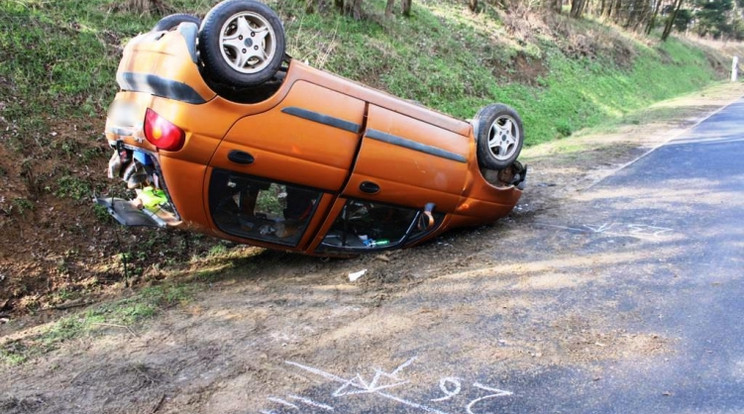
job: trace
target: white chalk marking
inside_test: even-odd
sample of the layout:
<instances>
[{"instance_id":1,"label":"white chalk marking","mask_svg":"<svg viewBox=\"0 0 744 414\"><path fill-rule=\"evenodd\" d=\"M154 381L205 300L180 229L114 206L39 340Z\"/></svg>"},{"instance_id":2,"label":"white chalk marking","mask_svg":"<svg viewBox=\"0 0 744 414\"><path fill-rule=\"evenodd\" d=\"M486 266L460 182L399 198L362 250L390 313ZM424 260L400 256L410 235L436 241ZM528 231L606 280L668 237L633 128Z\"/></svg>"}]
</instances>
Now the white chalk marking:
<instances>
[{"instance_id":1,"label":"white chalk marking","mask_svg":"<svg viewBox=\"0 0 744 414\"><path fill-rule=\"evenodd\" d=\"M513 392L498 389L489 387L476 382L472 385L483 390L489 391L495 393L486 396L475 399L468 404L466 408L468 414L473 414L472 407L479 402L488 399L513 395Z\"/></svg>"},{"instance_id":2,"label":"white chalk marking","mask_svg":"<svg viewBox=\"0 0 744 414\"><path fill-rule=\"evenodd\" d=\"M408 360L399 366L390 373L388 373L378 368L375 369L375 374L371 382L368 384L358 372L355 378L345 383L334 393L334 397L357 394L368 393L373 393L381 390L403 385L410 381L402 381L398 379L397 374L402 370L412 364L416 360L416 356ZM388 380L398 381L393 383L380 385L381 380ZM358 388L358 390L352 391L346 391L350 387Z\"/></svg>"},{"instance_id":3,"label":"white chalk marking","mask_svg":"<svg viewBox=\"0 0 744 414\"><path fill-rule=\"evenodd\" d=\"M392 371L390 375L392 376L396 376L401 370L407 367L413 363L417 358L418 357L413 357L408 360L402 364L393 371Z\"/></svg>"},{"instance_id":4,"label":"white chalk marking","mask_svg":"<svg viewBox=\"0 0 744 414\"><path fill-rule=\"evenodd\" d=\"M344 382L331 396L336 397L344 396L355 392L353 391L347 391L348 388L352 387L352 389L360 389L364 391L369 389L368 384L363 380L359 374L354 377Z\"/></svg>"},{"instance_id":5,"label":"white chalk marking","mask_svg":"<svg viewBox=\"0 0 744 414\"><path fill-rule=\"evenodd\" d=\"M374 393L380 390L391 388L408 383L410 381L399 381L391 384L377 385L381 377L397 380L397 378L392 376L377 369L372 381L369 383L365 382L359 373L354 379L347 382L332 394L335 397L350 395L368 393ZM347 391L348 387L354 387L358 390Z\"/></svg>"},{"instance_id":6,"label":"white chalk marking","mask_svg":"<svg viewBox=\"0 0 744 414\"><path fill-rule=\"evenodd\" d=\"M327 372L323 371L319 369L307 366L291 361L285 361L286 364L292 365L299 368L323 377L330 380L338 382L346 382L347 380L343 378Z\"/></svg>"},{"instance_id":7,"label":"white chalk marking","mask_svg":"<svg viewBox=\"0 0 744 414\"><path fill-rule=\"evenodd\" d=\"M499 397L506 396L510 396L514 394L513 392L505 390L502 390L486 386L476 382L472 385L474 386L481 389L488 391L494 392L497 394L493 395Z\"/></svg>"},{"instance_id":8,"label":"white chalk marking","mask_svg":"<svg viewBox=\"0 0 744 414\"><path fill-rule=\"evenodd\" d=\"M614 223L605 223L598 226L585 224L580 227L574 227L550 224L536 221L535 225L581 233L585 233L600 234L609 236L626 237L632 237L640 239L652 239L675 231L670 228L633 223L626 224Z\"/></svg>"},{"instance_id":9,"label":"white chalk marking","mask_svg":"<svg viewBox=\"0 0 744 414\"><path fill-rule=\"evenodd\" d=\"M371 393L397 402L415 408L420 409L426 412L437 414L448 414L448 413L420 404L410 401L380 391L391 386L377 387L372 391L366 390L370 385L365 383L358 373L353 379L347 379L314 367L307 366L293 361L285 361L286 364L291 365L329 380L341 383L342 387L337 390L334 394L339 393L343 387L355 387L365 389L365 393ZM396 373L412 363L414 358L408 361L397 368L392 372ZM337 395L339 396L352 394L350 393L344 393ZM393 375L386 374L390 377Z\"/></svg>"},{"instance_id":10,"label":"white chalk marking","mask_svg":"<svg viewBox=\"0 0 744 414\"><path fill-rule=\"evenodd\" d=\"M296 405L282 399L275 397L267 397L268 400L279 404L287 406L294 409L299 410L299 407Z\"/></svg>"},{"instance_id":11,"label":"white chalk marking","mask_svg":"<svg viewBox=\"0 0 744 414\"><path fill-rule=\"evenodd\" d=\"M327 411L334 411L334 408L328 405L322 403L316 402L308 398L296 395L288 395L289 398L295 400L300 401L305 404L315 407L323 409Z\"/></svg>"},{"instance_id":12,"label":"white chalk marking","mask_svg":"<svg viewBox=\"0 0 744 414\"><path fill-rule=\"evenodd\" d=\"M665 233L672 232L674 229L655 226L646 225L638 224L628 224L629 231L632 233L643 233L649 230L652 231L651 235L659 236Z\"/></svg>"},{"instance_id":13,"label":"white chalk marking","mask_svg":"<svg viewBox=\"0 0 744 414\"><path fill-rule=\"evenodd\" d=\"M609 229L610 227L614 226L615 223L605 223L599 226L600 227L589 225L582 225L585 227L591 230L595 233L602 233Z\"/></svg>"},{"instance_id":14,"label":"white chalk marking","mask_svg":"<svg viewBox=\"0 0 744 414\"><path fill-rule=\"evenodd\" d=\"M534 224L541 226L560 229L565 230L576 232L585 233L586 231L585 229L570 227L566 226L556 225L545 223L537 222Z\"/></svg>"},{"instance_id":15,"label":"white chalk marking","mask_svg":"<svg viewBox=\"0 0 744 414\"><path fill-rule=\"evenodd\" d=\"M366 382L361 375L357 373L356 377L346 382L338 389L333 394L334 397L357 394L369 393L373 393L383 389L387 389L408 383L410 381L400 381L397 377L387 373L379 369L375 369L375 375L370 383ZM378 385L381 379L392 379L396 383L388 384ZM346 390L350 387L358 388L356 390Z\"/></svg>"},{"instance_id":16,"label":"white chalk marking","mask_svg":"<svg viewBox=\"0 0 744 414\"><path fill-rule=\"evenodd\" d=\"M456 377L446 377L439 380L441 381L439 383L440 388L445 395L445 396L440 398L434 399L429 400L435 402L439 402L448 400L459 394L461 390L461 386L460 379ZM449 390L447 387L447 383L452 383L455 387L453 391Z\"/></svg>"}]
</instances>

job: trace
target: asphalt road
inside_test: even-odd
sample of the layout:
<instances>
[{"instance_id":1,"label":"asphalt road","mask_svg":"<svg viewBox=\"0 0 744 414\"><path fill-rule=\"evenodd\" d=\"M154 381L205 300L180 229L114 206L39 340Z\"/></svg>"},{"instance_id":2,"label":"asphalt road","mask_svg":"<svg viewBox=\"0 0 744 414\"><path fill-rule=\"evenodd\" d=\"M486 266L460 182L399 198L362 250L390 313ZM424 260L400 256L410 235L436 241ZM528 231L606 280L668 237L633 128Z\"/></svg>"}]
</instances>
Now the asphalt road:
<instances>
[{"instance_id":1,"label":"asphalt road","mask_svg":"<svg viewBox=\"0 0 744 414\"><path fill-rule=\"evenodd\" d=\"M594 385L580 392L570 385L590 379L580 373L546 372L533 379L521 398L493 406L492 411L509 412L556 412L681 413L688 412L727 413L744 411L744 226L744 100L740 100L701 123L687 135L672 141L608 178L581 196L582 202L572 208L573 216L582 219L556 225L577 229L565 231L594 235L592 242L576 246L572 254L617 254L630 258L625 262L600 262L588 271L607 274L617 283L566 294L580 300L582 294L595 298L592 306L601 306L603 298L614 298L619 319L631 312L635 315L629 329L652 332L671 341L670 350L655 357L615 361L605 365ZM546 392L544 387L563 390L559 393Z\"/></svg>"},{"instance_id":2,"label":"asphalt road","mask_svg":"<svg viewBox=\"0 0 744 414\"><path fill-rule=\"evenodd\" d=\"M266 396L261 413L319 412L408 413L725 413L744 412L744 138L744 99L706 119L689 133L657 149L549 212L516 218L515 224L505 227L503 240L476 257L484 262L482 269L427 281L402 298L348 327L349 335L336 338L333 346L319 345L314 354L305 354L278 367L289 380ZM528 233L528 242L518 246L511 244L514 232ZM344 360L327 369L323 362ZM342 373L338 366L350 367Z\"/></svg>"}]
</instances>

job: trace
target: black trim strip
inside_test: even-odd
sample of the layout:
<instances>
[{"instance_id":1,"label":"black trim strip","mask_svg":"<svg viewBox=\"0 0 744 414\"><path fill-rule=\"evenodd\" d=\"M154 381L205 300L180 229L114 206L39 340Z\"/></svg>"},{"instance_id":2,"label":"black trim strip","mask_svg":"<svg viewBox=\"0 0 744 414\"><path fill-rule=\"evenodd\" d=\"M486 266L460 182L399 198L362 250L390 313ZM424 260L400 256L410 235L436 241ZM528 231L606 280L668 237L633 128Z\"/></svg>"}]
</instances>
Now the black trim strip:
<instances>
[{"instance_id":1,"label":"black trim strip","mask_svg":"<svg viewBox=\"0 0 744 414\"><path fill-rule=\"evenodd\" d=\"M295 107L284 107L281 112L308 120L330 126L354 133L359 133L361 129L360 125L355 123L331 116L308 110L303 108Z\"/></svg>"},{"instance_id":2,"label":"black trim strip","mask_svg":"<svg viewBox=\"0 0 744 414\"><path fill-rule=\"evenodd\" d=\"M192 104L202 104L207 101L201 96L190 86L184 83L151 74L147 74L128 72L117 74L117 81L121 89L130 91L143 92Z\"/></svg>"},{"instance_id":3,"label":"black trim strip","mask_svg":"<svg viewBox=\"0 0 744 414\"><path fill-rule=\"evenodd\" d=\"M372 129L368 129L366 133L366 137L406 148L443 158L463 163L467 163L466 157L443 149L425 144L400 137Z\"/></svg>"}]
</instances>

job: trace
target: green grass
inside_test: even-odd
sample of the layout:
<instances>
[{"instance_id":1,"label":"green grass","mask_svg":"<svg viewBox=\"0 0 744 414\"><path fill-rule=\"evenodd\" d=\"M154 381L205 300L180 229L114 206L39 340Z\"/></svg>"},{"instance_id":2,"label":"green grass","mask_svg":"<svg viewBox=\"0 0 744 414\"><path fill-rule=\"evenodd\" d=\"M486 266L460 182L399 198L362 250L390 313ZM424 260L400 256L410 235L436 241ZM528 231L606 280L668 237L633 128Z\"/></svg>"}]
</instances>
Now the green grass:
<instances>
[{"instance_id":1,"label":"green grass","mask_svg":"<svg viewBox=\"0 0 744 414\"><path fill-rule=\"evenodd\" d=\"M23 215L26 212L34 210L35 206L33 202L25 198L19 197L13 199L11 209L16 210L19 215Z\"/></svg>"},{"instance_id":2,"label":"green grass","mask_svg":"<svg viewBox=\"0 0 744 414\"><path fill-rule=\"evenodd\" d=\"M58 180L57 185L57 189L55 193L56 197L67 197L79 200L91 196L92 192L88 183L77 177L69 175L65 175Z\"/></svg>"},{"instance_id":3,"label":"green grass","mask_svg":"<svg viewBox=\"0 0 744 414\"><path fill-rule=\"evenodd\" d=\"M528 136L528 143L533 144L547 141L579 129L622 118L625 114L647 106L655 102L698 89L710 83L715 77L712 69L707 66L706 58L673 39L660 46L678 60L673 64L663 65L656 51L644 50L637 56L631 71L622 71L609 65L598 67L587 62L569 60L558 54L550 57L551 73L545 80L547 87L543 89L523 88L515 85L494 92L494 98L512 104L522 114Z\"/></svg>"},{"instance_id":4,"label":"green grass","mask_svg":"<svg viewBox=\"0 0 744 414\"><path fill-rule=\"evenodd\" d=\"M32 337L17 341L8 342L0 345L0 363L11 365L22 363L57 348L61 344L72 339L94 335L105 330L117 329L125 333L133 334L138 324L151 318L164 309L190 301L194 294L196 287L192 285L178 284L170 284L144 288L131 297L96 306L88 310L65 317L45 327Z\"/></svg>"},{"instance_id":5,"label":"green grass","mask_svg":"<svg viewBox=\"0 0 744 414\"><path fill-rule=\"evenodd\" d=\"M569 135L582 128L613 120L657 101L699 89L713 81L716 75L701 51L674 39L653 48L628 39L622 41L633 45L635 57L629 69L616 64L614 56L595 56L591 58L574 59L567 57L552 39L540 39L528 44L514 45L502 38L493 41L494 33L505 36L499 22L490 17L465 18L462 9L447 3L428 2L416 5L412 19L397 18L394 22L375 23L379 18L359 22L334 14L302 16L286 27L297 57L324 64L326 69L386 90L403 98L419 101L426 105L461 118L470 118L483 106L491 102L503 102L515 107L524 119L528 146ZM543 60L548 72L531 86L511 81L518 69L512 63L518 53ZM609 36L622 36L591 21L580 21L577 25L595 32L610 32ZM317 40L321 33L333 33L334 44ZM309 44L321 47L321 52L304 45L303 38L317 39Z\"/></svg>"}]
</instances>

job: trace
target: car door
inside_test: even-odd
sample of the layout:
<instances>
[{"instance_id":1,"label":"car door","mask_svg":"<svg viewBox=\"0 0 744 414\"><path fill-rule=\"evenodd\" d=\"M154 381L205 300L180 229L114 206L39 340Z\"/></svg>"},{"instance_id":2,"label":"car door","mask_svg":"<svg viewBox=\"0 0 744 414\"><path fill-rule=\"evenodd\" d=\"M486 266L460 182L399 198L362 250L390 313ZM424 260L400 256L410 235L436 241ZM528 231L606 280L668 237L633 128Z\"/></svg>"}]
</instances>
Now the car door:
<instances>
[{"instance_id":1,"label":"car door","mask_svg":"<svg viewBox=\"0 0 744 414\"><path fill-rule=\"evenodd\" d=\"M438 211L451 211L457 206L466 184L469 153L472 149L467 137L431 124L376 105L369 105L368 118L358 158L349 181L343 192L344 196L422 208L428 203L435 203Z\"/></svg>"},{"instance_id":2,"label":"car door","mask_svg":"<svg viewBox=\"0 0 744 414\"><path fill-rule=\"evenodd\" d=\"M267 111L239 119L226 134L212 158L208 172L208 207L215 231L240 238L301 248L305 241L304 236L321 221L312 217L317 213L324 213L331 202L331 194L340 192L348 177L361 137L361 129L365 105L363 101L305 81L296 81L280 104Z\"/></svg>"},{"instance_id":3,"label":"car door","mask_svg":"<svg viewBox=\"0 0 744 414\"><path fill-rule=\"evenodd\" d=\"M355 251L398 247L420 238L434 230L443 222L444 213L454 210L460 201L466 185L469 153L473 149L465 136L377 105L369 104L367 122L358 156L349 180L321 232L323 236L316 251L329 252L344 250Z\"/></svg>"}]
</instances>

